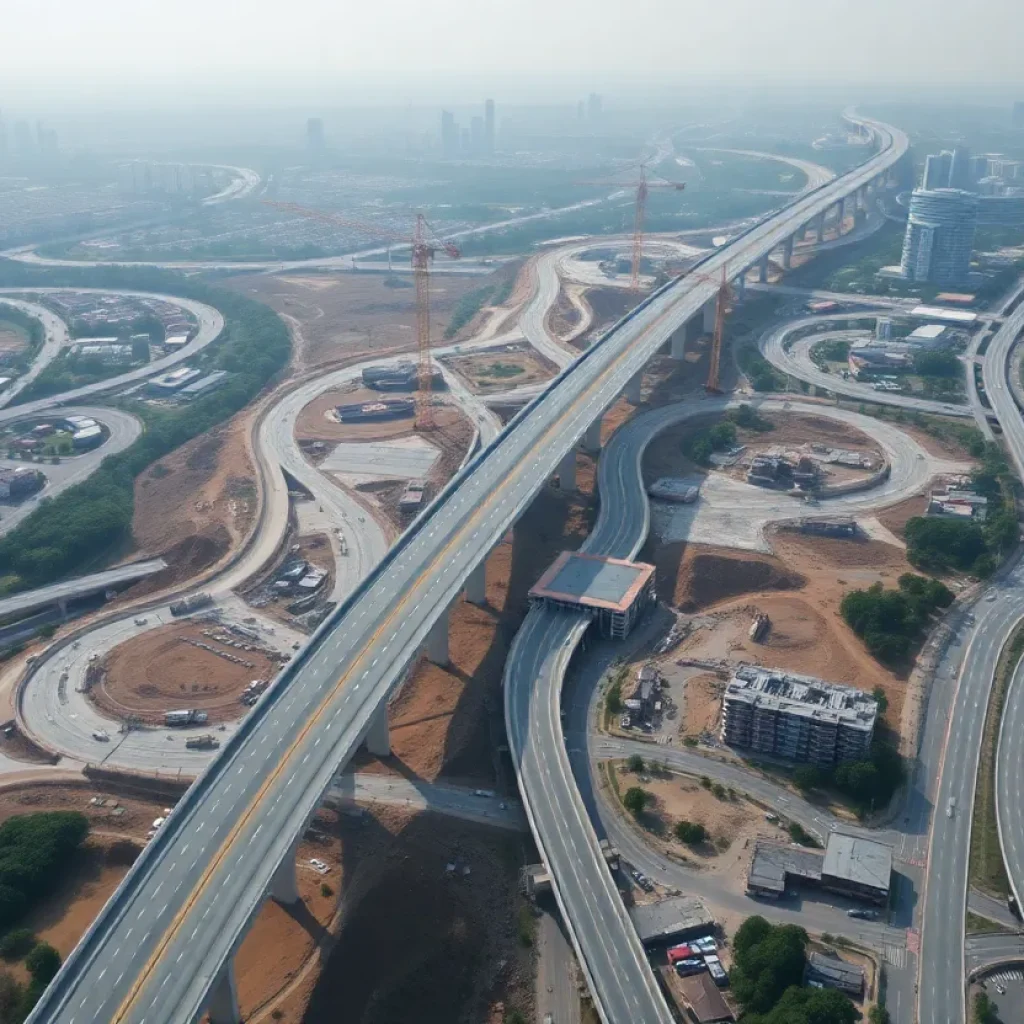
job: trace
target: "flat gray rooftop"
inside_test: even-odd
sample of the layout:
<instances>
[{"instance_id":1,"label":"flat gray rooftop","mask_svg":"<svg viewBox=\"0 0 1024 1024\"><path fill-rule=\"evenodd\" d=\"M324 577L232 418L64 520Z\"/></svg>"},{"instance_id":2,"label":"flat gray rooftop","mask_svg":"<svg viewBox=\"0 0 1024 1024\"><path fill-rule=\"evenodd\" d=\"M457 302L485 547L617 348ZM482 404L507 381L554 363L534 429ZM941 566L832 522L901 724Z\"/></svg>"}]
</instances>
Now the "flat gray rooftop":
<instances>
[{"instance_id":1,"label":"flat gray rooftop","mask_svg":"<svg viewBox=\"0 0 1024 1024\"><path fill-rule=\"evenodd\" d=\"M829 838L825 854L822 874L885 891L889 890L893 861L892 847L869 839L832 832Z\"/></svg>"},{"instance_id":2,"label":"flat gray rooftop","mask_svg":"<svg viewBox=\"0 0 1024 1024\"><path fill-rule=\"evenodd\" d=\"M646 944L669 940L676 936L695 933L701 930L709 932L714 928L715 920L699 897L691 896L682 896L665 899L651 904L636 905L628 909L631 919L642 942Z\"/></svg>"},{"instance_id":3,"label":"flat gray rooftop","mask_svg":"<svg viewBox=\"0 0 1024 1024\"><path fill-rule=\"evenodd\" d=\"M572 552L563 552L549 568L531 591L531 596L573 602L588 606L623 611L627 609L653 573L653 565Z\"/></svg>"},{"instance_id":4,"label":"flat gray rooftop","mask_svg":"<svg viewBox=\"0 0 1024 1024\"><path fill-rule=\"evenodd\" d=\"M820 881L824 856L823 852L788 845L757 841L748 875L748 886L780 892L785 891L787 876L813 881Z\"/></svg>"}]
</instances>

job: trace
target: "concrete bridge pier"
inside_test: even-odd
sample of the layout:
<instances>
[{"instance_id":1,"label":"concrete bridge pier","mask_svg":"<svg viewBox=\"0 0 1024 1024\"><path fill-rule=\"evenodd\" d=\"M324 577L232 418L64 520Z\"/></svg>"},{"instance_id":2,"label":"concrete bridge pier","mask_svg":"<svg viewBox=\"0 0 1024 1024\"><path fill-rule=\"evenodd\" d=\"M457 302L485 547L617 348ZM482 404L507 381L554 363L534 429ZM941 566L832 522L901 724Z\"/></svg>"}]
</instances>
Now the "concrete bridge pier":
<instances>
[{"instance_id":1,"label":"concrete bridge pier","mask_svg":"<svg viewBox=\"0 0 1024 1024\"><path fill-rule=\"evenodd\" d=\"M846 203L845 198L838 201L836 205L837 237L843 234L845 218Z\"/></svg>"},{"instance_id":2,"label":"concrete bridge pier","mask_svg":"<svg viewBox=\"0 0 1024 1024\"><path fill-rule=\"evenodd\" d=\"M815 220L814 225L814 232L815 240L819 243L824 240L824 234L826 214L827 211L822 211Z\"/></svg>"},{"instance_id":3,"label":"concrete bridge pier","mask_svg":"<svg viewBox=\"0 0 1024 1024\"><path fill-rule=\"evenodd\" d=\"M704 334L709 334L713 332L715 326L717 310L717 296L706 301L702 309L702 326Z\"/></svg>"},{"instance_id":4,"label":"concrete bridge pier","mask_svg":"<svg viewBox=\"0 0 1024 1024\"><path fill-rule=\"evenodd\" d=\"M584 450L590 453L596 453L601 451L601 430L603 415L593 421L584 434L583 443Z\"/></svg>"},{"instance_id":5,"label":"concrete bridge pier","mask_svg":"<svg viewBox=\"0 0 1024 1024\"><path fill-rule=\"evenodd\" d=\"M465 597L468 602L478 605L486 605L486 558L468 575L465 590Z\"/></svg>"},{"instance_id":6,"label":"concrete bridge pier","mask_svg":"<svg viewBox=\"0 0 1024 1024\"><path fill-rule=\"evenodd\" d=\"M671 337L670 342L670 357L676 360L681 360L685 357L686 343L686 330L684 325L676 330Z\"/></svg>"},{"instance_id":7,"label":"concrete bridge pier","mask_svg":"<svg viewBox=\"0 0 1024 1024\"><path fill-rule=\"evenodd\" d=\"M763 257L758 266L758 279L759 283L764 284L768 282L768 276L770 263L769 254Z\"/></svg>"},{"instance_id":8,"label":"concrete bridge pier","mask_svg":"<svg viewBox=\"0 0 1024 1024\"><path fill-rule=\"evenodd\" d=\"M449 663L449 611L446 609L430 630L426 644L428 661L445 668Z\"/></svg>"},{"instance_id":9,"label":"concrete bridge pier","mask_svg":"<svg viewBox=\"0 0 1024 1024\"><path fill-rule=\"evenodd\" d=\"M211 1024L243 1024L239 1004L233 966L233 962L229 961L214 984L210 991L207 1012Z\"/></svg>"},{"instance_id":10,"label":"concrete bridge pier","mask_svg":"<svg viewBox=\"0 0 1024 1024\"><path fill-rule=\"evenodd\" d=\"M794 238L791 236L785 240L783 248L783 269L787 270L791 269L794 244Z\"/></svg>"},{"instance_id":11,"label":"concrete bridge pier","mask_svg":"<svg viewBox=\"0 0 1024 1024\"><path fill-rule=\"evenodd\" d=\"M627 401L634 405L639 405L642 400L642 384L643 374L642 371L633 376L628 383L624 391L624 395Z\"/></svg>"},{"instance_id":12,"label":"concrete bridge pier","mask_svg":"<svg viewBox=\"0 0 1024 1024\"><path fill-rule=\"evenodd\" d=\"M272 877L269 889L269 893L272 899L281 904L293 904L299 901L300 897L298 889L296 869L296 859L298 848L298 840L291 847Z\"/></svg>"},{"instance_id":13,"label":"concrete bridge pier","mask_svg":"<svg viewBox=\"0 0 1024 1024\"><path fill-rule=\"evenodd\" d=\"M387 757L391 753L389 728L387 712L387 703L385 702L376 711L364 741L367 751L371 754L378 757ZM445 637L445 645L447 649L447 631Z\"/></svg>"},{"instance_id":14,"label":"concrete bridge pier","mask_svg":"<svg viewBox=\"0 0 1024 1024\"><path fill-rule=\"evenodd\" d=\"M745 271L738 275L734 283L734 294L737 302L743 301L745 297L746 275Z\"/></svg>"},{"instance_id":15,"label":"concrete bridge pier","mask_svg":"<svg viewBox=\"0 0 1024 1024\"><path fill-rule=\"evenodd\" d=\"M68 619L68 602L66 598L60 598L57 603L61 616L61 620L66 622Z\"/></svg>"},{"instance_id":16,"label":"concrete bridge pier","mask_svg":"<svg viewBox=\"0 0 1024 1024\"><path fill-rule=\"evenodd\" d=\"M562 491L567 493L576 490L576 451L573 447L563 458L559 464L558 470L559 486Z\"/></svg>"}]
</instances>

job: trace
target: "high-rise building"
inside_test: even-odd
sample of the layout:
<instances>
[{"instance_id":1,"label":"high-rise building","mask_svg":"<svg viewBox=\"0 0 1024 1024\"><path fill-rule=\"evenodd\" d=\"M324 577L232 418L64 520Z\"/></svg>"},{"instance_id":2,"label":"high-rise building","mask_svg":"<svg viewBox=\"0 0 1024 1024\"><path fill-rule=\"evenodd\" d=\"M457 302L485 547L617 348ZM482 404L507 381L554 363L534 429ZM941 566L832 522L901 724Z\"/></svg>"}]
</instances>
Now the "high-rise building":
<instances>
[{"instance_id":1,"label":"high-rise building","mask_svg":"<svg viewBox=\"0 0 1024 1024\"><path fill-rule=\"evenodd\" d=\"M599 94L591 93L588 98L587 107L588 119L593 122L600 119L602 112L602 98Z\"/></svg>"},{"instance_id":2,"label":"high-rise building","mask_svg":"<svg viewBox=\"0 0 1024 1024\"><path fill-rule=\"evenodd\" d=\"M1024 129L1024 102L1019 101L1014 103L1012 110L1012 124L1014 128L1020 129Z\"/></svg>"},{"instance_id":3,"label":"high-rise building","mask_svg":"<svg viewBox=\"0 0 1024 1024\"><path fill-rule=\"evenodd\" d=\"M950 173L953 154L949 151L943 151L937 154L933 154L926 157L922 188L930 190L949 187Z\"/></svg>"},{"instance_id":4,"label":"high-rise building","mask_svg":"<svg viewBox=\"0 0 1024 1024\"><path fill-rule=\"evenodd\" d=\"M978 212L978 196L959 189L940 188L931 190L917 189L912 195L901 261L901 273L906 280L944 285L958 285L968 277Z\"/></svg>"},{"instance_id":5,"label":"high-rise building","mask_svg":"<svg viewBox=\"0 0 1024 1024\"><path fill-rule=\"evenodd\" d=\"M21 120L15 123L14 132L15 149L23 156L31 154L34 149L32 132L29 123L23 120Z\"/></svg>"},{"instance_id":6,"label":"high-rise building","mask_svg":"<svg viewBox=\"0 0 1024 1024\"><path fill-rule=\"evenodd\" d=\"M495 151L496 135L495 105L492 98L485 101L485 150L488 155L492 155Z\"/></svg>"},{"instance_id":7,"label":"high-rise building","mask_svg":"<svg viewBox=\"0 0 1024 1024\"><path fill-rule=\"evenodd\" d=\"M470 127L470 151L473 156L477 156L482 155L485 151L485 127L484 118L475 115L471 120Z\"/></svg>"},{"instance_id":8,"label":"high-rise building","mask_svg":"<svg viewBox=\"0 0 1024 1024\"><path fill-rule=\"evenodd\" d=\"M311 152L322 152L325 147L325 140L323 119L316 117L308 119L306 123L306 141L307 149Z\"/></svg>"},{"instance_id":9,"label":"high-rise building","mask_svg":"<svg viewBox=\"0 0 1024 1024\"><path fill-rule=\"evenodd\" d=\"M950 188L965 190L970 190L974 183L971 179L971 155L969 149L964 146L958 146L953 149L948 184Z\"/></svg>"},{"instance_id":10,"label":"high-rise building","mask_svg":"<svg viewBox=\"0 0 1024 1024\"><path fill-rule=\"evenodd\" d=\"M459 131L453 114L449 111L443 110L441 114L441 137L442 153L445 159L455 159L459 153Z\"/></svg>"}]
</instances>

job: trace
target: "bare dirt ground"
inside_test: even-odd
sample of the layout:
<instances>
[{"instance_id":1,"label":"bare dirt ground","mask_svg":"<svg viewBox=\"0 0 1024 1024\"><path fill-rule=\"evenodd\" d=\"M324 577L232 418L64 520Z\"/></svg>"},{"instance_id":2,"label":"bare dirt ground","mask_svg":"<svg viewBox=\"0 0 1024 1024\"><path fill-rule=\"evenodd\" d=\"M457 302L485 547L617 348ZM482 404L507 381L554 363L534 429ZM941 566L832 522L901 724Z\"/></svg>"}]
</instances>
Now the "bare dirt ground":
<instances>
[{"instance_id":1,"label":"bare dirt ground","mask_svg":"<svg viewBox=\"0 0 1024 1024\"><path fill-rule=\"evenodd\" d=\"M385 763L366 758L366 764L434 780L440 777L493 784L495 779L497 737L502 735L501 677L507 650L527 609L526 593L560 550L578 547L589 531L593 514L594 460L582 455L578 457L577 477L578 493L568 496L551 487L538 496L509 536L496 547L487 562L487 605L481 609L462 601L452 606L449 639L451 665L443 669L422 659L389 708L393 754Z\"/></svg>"},{"instance_id":2,"label":"bare dirt ground","mask_svg":"<svg viewBox=\"0 0 1024 1024\"><path fill-rule=\"evenodd\" d=\"M772 537L774 556L682 544L659 546L644 555L656 563L659 598L692 614L693 631L673 652L672 659L744 661L815 676L870 691L881 685L889 698L886 720L899 722L907 682L875 661L841 618L838 607L846 592L880 582L892 588L901 574L912 570L901 549L874 540L855 541L813 537L778 530ZM769 615L771 626L760 644L749 640L748 631L754 615L759 612Z\"/></svg>"},{"instance_id":3,"label":"bare dirt ground","mask_svg":"<svg viewBox=\"0 0 1024 1024\"><path fill-rule=\"evenodd\" d=\"M605 287L592 287L585 292L585 300L593 312L593 320L589 329L573 343L584 349L605 329L635 307L643 296L638 296L625 288Z\"/></svg>"},{"instance_id":4,"label":"bare dirt ground","mask_svg":"<svg viewBox=\"0 0 1024 1024\"><path fill-rule=\"evenodd\" d=\"M0 356L13 356L21 352L27 347L28 337L24 330L16 325L0 319Z\"/></svg>"},{"instance_id":5,"label":"bare dirt ground","mask_svg":"<svg viewBox=\"0 0 1024 1024\"><path fill-rule=\"evenodd\" d=\"M566 290L568 286L563 283L555 303L549 311L546 323L547 330L556 337L564 337L576 328L580 321L580 311L569 299Z\"/></svg>"},{"instance_id":6,"label":"bare dirt ground","mask_svg":"<svg viewBox=\"0 0 1024 1024\"><path fill-rule=\"evenodd\" d=\"M323 532L295 536L281 556L268 571L260 574L257 581L249 585L243 593L247 599L261 591L263 582L288 559L300 558L328 574L317 593L329 595L333 589L336 567L333 551L328 537ZM295 628L295 620L287 611L287 607L303 596L302 592L277 597L266 605L260 604L260 613L274 618Z\"/></svg>"},{"instance_id":7,"label":"bare dirt ground","mask_svg":"<svg viewBox=\"0 0 1024 1024\"><path fill-rule=\"evenodd\" d=\"M504 1019L506 1009L517 1008L529 1018L532 1005L532 953L517 941L518 910L517 867L523 862L519 839L463 824L387 808L355 815L320 812L314 826L327 840L300 852L300 864L308 851L332 865L325 882L341 896L337 907L312 905L303 882L303 904L297 912L268 903L243 947L238 960L240 1001L246 1021L278 1020L286 1024L334 1024L343 1005L345 1020L360 1024L454 1024ZM313 899L319 898L320 877L313 876ZM269 1001L266 992L281 991L279 999Z\"/></svg>"},{"instance_id":8,"label":"bare dirt ground","mask_svg":"<svg viewBox=\"0 0 1024 1024\"><path fill-rule=\"evenodd\" d=\"M624 818L643 831L646 838L676 859L725 879L738 890L743 889L755 839L785 840L785 835L778 826L767 821L763 808L738 793L727 793L720 799L691 776L651 770L639 779L627 770L623 762L610 762L608 768L617 773L619 790L622 794L631 786L639 784L652 795L653 800L637 822L619 807ZM675 824L683 820L706 827L709 838L703 843L692 845L683 844L672 834Z\"/></svg>"},{"instance_id":9,"label":"bare dirt ground","mask_svg":"<svg viewBox=\"0 0 1024 1024\"><path fill-rule=\"evenodd\" d=\"M325 273L282 275L243 275L225 279L222 284L265 303L282 315L301 332L295 363L301 369L307 369L345 357L358 355L366 358L392 351L408 350L415 346L415 297L411 276L406 274L390 279L384 274ZM492 277L433 274L430 283L432 339L439 345L457 303L462 296L492 281ZM409 287L388 287L388 280L398 280Z\"/></svg>"},{"instance_id":10,"label":"bare dirt ground","mask_svg":"<svg viewBox=\"0 0 1024 1024\"><path fill-rule=\"evenodd\" d=\"M928 504L928 495L918 495L894 505L877 514L876 518L890 531L899 538L904 539L906 525L910 518L924 515Z\"/></svg>"},{"instance_id":11,"label":"bare dirt ground","mask_svg":"<svg viewBox=\"0 0 1024 1024\"><path fill-rule=\"evenodd\" d=\"M147 469L136 480L132 532L136 548L131 557L163 555L170 567L125 591L127 599L134 599L186 581L219 561L245 537L256 516L257 494L248 440L253 410L247 409L225 424L183 445Z\"/></svg>"},{"instance_id":12,"label":"bare dirt ground","mask_svg":"<svg viewBox=\"0 0 1024 1024\"><path fill-rule=\"evenodd\" d=\"M445 364L463 376L475 392L482 393L504 391L510 388L548 380L557 372L557 367L526 343L522 342L478 352L442 357Z\"/></svg>"},{"instance_id":13,"label":"bare dirt ground","mask_svg":"<svg viewBox=\"0 0 1024 1024\"><path fill-rule=\"evenodd\" d=\"M279 670L279 662L260 649L242 650L220 643L208 633L224 633L208 623L188 622L155 629L127 641L112 650L102 662L102 679L91 687L90 698L105 711L121 719L131 715L148 722L159 722L166 711L185 707L206 710L211 724L239 717L238 695L254 679L272 679ZM198 647L197 643L205 644L219 653Z\"/></svg>"},{"instance_id":14,"label":"bare dirt ground","mask_svg":"<svg viewBox=\"0 0 1024 1024\"><path fill-rule=\"evenodd\" d=\"M712 673L701 673L686 679L682 709L683 713L680 723L679 734L683 736L699 737L703 734L716 734L721 710L721 697L724 687L722 680Z\"/></svg>"}]
</instances>

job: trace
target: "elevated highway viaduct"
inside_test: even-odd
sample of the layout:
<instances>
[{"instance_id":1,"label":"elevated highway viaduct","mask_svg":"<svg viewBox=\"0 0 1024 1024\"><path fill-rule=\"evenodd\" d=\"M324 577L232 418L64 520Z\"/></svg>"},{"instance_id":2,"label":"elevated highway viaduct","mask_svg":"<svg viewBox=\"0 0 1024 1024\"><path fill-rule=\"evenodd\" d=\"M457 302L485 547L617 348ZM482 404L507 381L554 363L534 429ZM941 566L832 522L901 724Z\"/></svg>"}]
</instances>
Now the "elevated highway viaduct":
<instances>
[{"instance_id":1,"label":"elevated highway viaduct","mask_svg":"<svg viewBox=\"0 0 1024 1024\"><path fill-rule=\"evenodd\" d=\"M449 483L354 592L335 610L283 672L185 796L65 963L29 1018L34 1023L133 1022L137 1024L196 1021L207 1011L214 1024L239 1020L232 973L232 958L267 895L286 902L296 899L295 846L338 771L364 741L373 751L388 751L387 702L422 647L438 662L447 658L447 608L463 593L480 598L482 566L488 554L555 472L568 485L580 439L596 447L601 416L625 392L635 398L646 362L665 344L681 356L687 323L707 316L723 272L735 280L778 248L784 249L824 212L882 181L908 148L905 135L885 125L850 117L877 138L877 152L860 167L803 195L759 222L702 261L699 275L684 276L653 293L567 368ZM567 860L548 860L570 936L604 1022L668 1022L672 1018L614 889L589 822L581 824L582 843ZM551 828L559 828L546 791L524 787L528 813L542 851L552 847ZM558 716L543 738L553 765L565 754ZM586 908L571 897L568 879L594 895ZM588 927L591 912L601 927Z\"/></svg>"}]
</instances>

